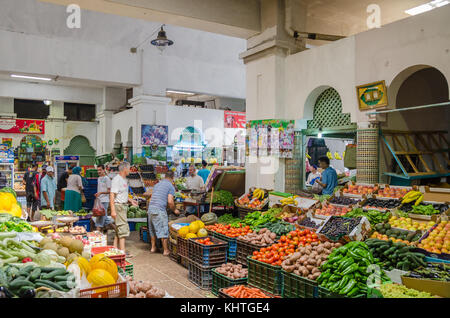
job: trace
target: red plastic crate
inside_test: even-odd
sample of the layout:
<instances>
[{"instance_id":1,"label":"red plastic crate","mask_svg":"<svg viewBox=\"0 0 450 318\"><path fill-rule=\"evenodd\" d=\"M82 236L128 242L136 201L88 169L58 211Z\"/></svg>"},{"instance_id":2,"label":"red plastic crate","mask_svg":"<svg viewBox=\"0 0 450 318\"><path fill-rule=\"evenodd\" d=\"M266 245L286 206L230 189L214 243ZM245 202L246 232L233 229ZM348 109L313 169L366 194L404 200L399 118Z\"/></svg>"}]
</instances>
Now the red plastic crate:
<instances>
[{"instance_id":1,"label":"red plastic crate","mask_svg":"<svg viewBox=\"0 0 450 318\"><path fill-rule=\"evenodd\" d=\"M108 256L108 258L109 258L115 262L117 266L119 266L123 268L125 268L126 264L126 259L125 261L126 255L124 254L119 254L121 255ZM108 251L111 249L116 248L113 246L105 246L101 247L93 247L91 250L91 254L94 255L107 252Z\"/></svg>"},{"instance_id":2,"label":"red plastic crate","mask_svg":"<svg viewBox=\"0 0 450 318\"><path fill-rule=\"evenodd\" d=\"M115 284L108 285L85 289L80 290L80 298L127 298L127 281L122 281Z\"/></svg>"}]
</instances>

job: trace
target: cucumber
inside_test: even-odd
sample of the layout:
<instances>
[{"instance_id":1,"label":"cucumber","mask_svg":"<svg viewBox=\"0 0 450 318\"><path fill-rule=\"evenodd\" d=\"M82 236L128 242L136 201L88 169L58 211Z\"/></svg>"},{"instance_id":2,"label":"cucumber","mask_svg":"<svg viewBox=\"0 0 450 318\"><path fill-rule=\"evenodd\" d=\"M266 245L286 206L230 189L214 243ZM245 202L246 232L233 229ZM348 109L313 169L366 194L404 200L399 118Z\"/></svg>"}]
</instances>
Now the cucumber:
<instances>
[{"instance_id":1,"label":"cucumber","mask_svg":"<svg viewBox=\"0 0 450 318\"><path fill-rule=\"evenodd\" d=\"M41 269L38 267L34 269L31 273L29 279L33 281L39 278L41 274Z\"/></svg>"},{"instance_id":2,"label":"cucumber","mask_svg":"<svg viewBox=\"0 0 450 318\"><path fill-rule=\"evenodd\" d=\"M54 278L56 276L58 276L63 275L67 273L67 270L64 268L60 268L48 273L40 275L43 280L48 280Z\"/></svg>"},{"instance_id":3,"label":"cucumber","mask_svg":"<svg viewBox=\"0 0 450 318\"><path fill-rule=\"evenodd\" d=\"M57 282L62 281L66 281L68 280L70 275L68 274L64 275L61 275L53 277L53 280Z\"/></svg>"},{"instance_id":4,"label":"cucumber","mask_svg":"<svg viewBox=\"0 0 450 318\"><path fill-rule=\"evenodd\" d=\"M12 288L19 288L23 286L27 286L31 284L31 282L29 280L25 279L15 279L15 280L9 283L9 287Z\"/></svg>"},{"instance_id":5,"label":"cucumber","mask_svg":"<svg viewBox=\"0 0 450 318\"><path fill-rule=\"evenodd\" d=\"M33 265L28 265L20 269L19 274L19 275L24 276L28 276L30 274L34 267Z\"/></svg>"},{"instance_id":6,"label":"cucumber","mask_svg":"<svg viewBox=\"0 0 450 318\"><path fill-rule=\"evenodd\" d=\"M42 273L48 273L52 272L56 270L63 269L59 267L58 268L44 267L41 268Z\"/></svg>"},{"instance_id":7,"label":"cucumber","mask_svg":"<svg viewBox=\"0 0 450 318\"><path fill-rule=\"evenodd\" d=\"M54 289L60 291L64 291L64 289L59 285L55 283L48 280L38 279L40 280L36 280L36 286L45 285L42 287L47 287L51 289Z\"/></svg>"}]
</instances>

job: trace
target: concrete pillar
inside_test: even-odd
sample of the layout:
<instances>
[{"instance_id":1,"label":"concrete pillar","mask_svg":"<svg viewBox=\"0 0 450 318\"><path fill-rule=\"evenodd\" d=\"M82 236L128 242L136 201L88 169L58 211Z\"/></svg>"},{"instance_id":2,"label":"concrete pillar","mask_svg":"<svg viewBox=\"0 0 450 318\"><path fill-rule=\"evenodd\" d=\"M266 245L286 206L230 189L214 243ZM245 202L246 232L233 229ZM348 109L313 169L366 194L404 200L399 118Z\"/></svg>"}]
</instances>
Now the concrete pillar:
<instances>
[{"instance_id":1,"label":"concrete pillar","mask_svg":"<svg viewBox=\"0 0 450 318\"><path fill-rule=\"evenodd\" d=\"M4 117L5 118L16 118L16 114L14 112L14 98L4 97L0 97L0 118Z\"/></svg>"},{"instance_id":2,"label":"concrete pillar","mask_svg":"<svg viewBox=\"0 0 450 318\"><path fill-rule=\"evenodd\" d=\"M167 107L172 99L164 97L149 95L141 95L136 97L135 97L129 101L131 106L135 109L136 118L130 120L134 121L133 141L134 149L134 153L142 153L141 136L141 125L145 124L150 125L168 125L167 111Z\"/></svg>"},{"instance_id":3,"label":"concrete pillar","mask_svg":"<svg viewBox=\"0 0 450 318\"><path fill-rule=\"evenodd\" d=\"M379 128L377 123L358 123L357 136L357 153L356 157L357 165L357 182L362 183L378 183L379 181Z\"/></svg>"},{"instance_id":4,"label":"concrete pillar","mask_svg":"<svg viewBox=\"0 0 450 318\"><path fill-rule=\"evenodd\" d=\"M64 102L58 101L53 101L49 108L49 115L46 120L45 135L44 139L48 141L49 140L59 139L60 141L58 145L48 146L52 149L56 149L59 148L62 156L65 148L69 145L70 141L65 138L64 121L66 118L64 115Z\"/></svg>"}]
</instances>

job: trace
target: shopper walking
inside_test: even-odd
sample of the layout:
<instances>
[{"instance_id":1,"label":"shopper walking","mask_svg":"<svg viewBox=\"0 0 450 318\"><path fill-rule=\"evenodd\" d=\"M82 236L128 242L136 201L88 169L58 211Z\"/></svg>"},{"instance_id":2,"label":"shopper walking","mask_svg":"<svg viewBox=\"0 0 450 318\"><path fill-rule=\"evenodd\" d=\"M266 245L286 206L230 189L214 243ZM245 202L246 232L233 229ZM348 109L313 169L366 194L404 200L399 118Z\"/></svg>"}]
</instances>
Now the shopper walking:
<instances>
[{"instance_id":1,"label":"shopper walking","mask_svg":"<svg viewBox=\"0 0 450 318\"><path fill-rule=\"evenodd\" d=\"M67 187L65 193L64 210L68 211L69 210L75 212L81 210L82 206L82 197L81 193L83 189L83 185L82 180L80 173L81 173L81 168L77 166L72 169L72 173L69 177L67 181Z\"/></svg>"},{"instance_id":2,"label":"shopper walking","mask_svg":"<svg viewBox=\"0 0 450 318\"><path fill-rule=\"evenodd\" d=\"M148 210L148 226L151 239L151 252L156 253L156 238L161 239L163 248L163 256L169 256L168 242L169 232L168 221L167 206L177 215L181 214L175 207L174 197L175 193L175 188L173 184L174 175L173 171L169 171L165 174L165 178L159 182L154 186L152 195Z\"/></svg>"},{"instance_id":3,"label":"shopper walking","mask_svg":"<svg viewBox=\"0 0 450 318\"><path fill-rule=\"evenodd\" d=\"M337 185L337 180L338 180L336 171L334 168L330 167L330 162L329 158L324 156L324 157L319 158L319 164L320 166L323 170L320 180L316 178L316 183L323 187L322 194L331 195L334 193L334 189Z\"/></svg>"},{"instance_id":4,"label":"shopper walking","mask_svg":"<svg viewBox=\"0 0 450 318\"><path fill-rule=\"evenodd\" d=\"M99 216L95 217L94 221L97 231L101 231L106 225L113 223L113 219L109 216L107 212L109 207L110 200L111 184L111 180L106 174L104 165L100 165L96 168L99 176L98 179L98 183L97 192L95 196L100 202L104 208L105 212L105 216Z\"/></svg>"},{"instance_id":5,"label":"shopper walking","mask_svg":"<svg viewBox=\"0 0 450 318\"><path fill-rule=\"evenodd\" d=\"M124 162L119 165L119 174L112 180L110 196L111 216L115 222L116 234L114 240L114 246L124 251L125 251L125 242L130 233L129 227L127 219L128 202L137 207L138 203L128 197L128 183L126 178L130 172L130 165L128 162Z\"/></svg>"},{"instance_id":6,"label":"shopper walking","mask_svg":"<svg viewBox=\"0 0 450 318\"><path fill-rule=\"evenodd\" d=\"M36 199L35 192L35 188L34 184L35 184L38 166L37 164L32 164L31 169L24 174L23 181L24 186L25 184L26 199L27 207L27 211L29 218L30 221L33 221L35 212L38 208L38 204L39 200Z\"/></svg>"},{"instance_id":7,"label":"shopper walking","mask_svg":"<svg viewBox=\"0 0 450 318\"><path fill-rule=\"evenodd\" d=\"M54 177L54 172L53 167L49 166L45 169L46 172L45 176L40 180L41 204L42 209L55 209L55 195L57 187L56 181Z\"/></svg>"}]
</instances>

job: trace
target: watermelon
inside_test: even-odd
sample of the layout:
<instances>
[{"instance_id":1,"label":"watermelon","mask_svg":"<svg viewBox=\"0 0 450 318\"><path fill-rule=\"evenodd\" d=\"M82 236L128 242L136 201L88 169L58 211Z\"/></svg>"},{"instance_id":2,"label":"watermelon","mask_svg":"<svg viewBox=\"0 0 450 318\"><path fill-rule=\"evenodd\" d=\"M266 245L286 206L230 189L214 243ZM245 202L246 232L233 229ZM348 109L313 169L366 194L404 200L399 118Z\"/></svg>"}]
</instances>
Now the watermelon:
<instances>
[{"instance_id":1,"label":"watermelon","mask_svg":"<svg viewBox=\"0 0 450 318\"><path fill-rule=\"evenodd\" d=\"M217 223L217 219L218 219L216 214L211 212L205 214L201 217L201 221L206 225L212 225L216 223Z\"/></svg>"},{"instance_id":2,"label":"watermelon","mask_svg":"<svg viewBox=\"0 0 450 318\"><path fill-rule=\"evenodd\" d=\"M128 211L127 214L127 218L131 218L129 219L135 218L135 213L132 211Z\"/></svg>"}]
</instances>

